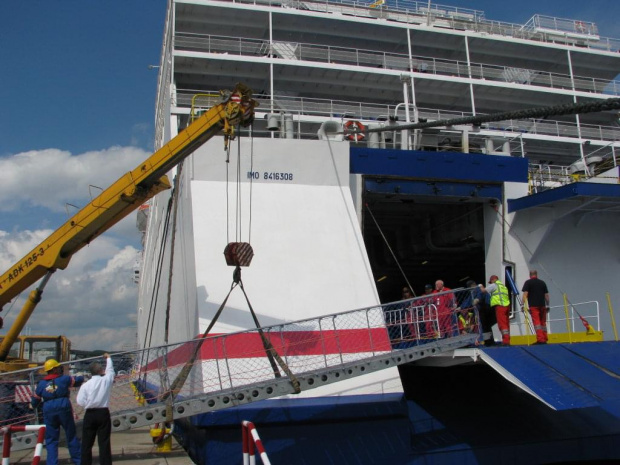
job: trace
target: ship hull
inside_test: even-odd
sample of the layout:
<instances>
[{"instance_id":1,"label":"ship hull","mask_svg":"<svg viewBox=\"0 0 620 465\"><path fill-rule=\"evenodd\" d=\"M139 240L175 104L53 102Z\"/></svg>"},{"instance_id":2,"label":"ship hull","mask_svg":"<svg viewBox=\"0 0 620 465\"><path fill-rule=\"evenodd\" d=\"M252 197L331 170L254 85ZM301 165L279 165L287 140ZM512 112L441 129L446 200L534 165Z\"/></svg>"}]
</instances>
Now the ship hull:
<instances>
[{"instance_id":1,"label":"ship hull","mask_svg":"<svg viewBox=\"0 0 620 465\"><path fill-rule=\"evenodd\" d=\"M405 391L404 395L359 396L259 402L255 404L197 416L176 423L177 440L184 445L195 462L201 464L233 464L240 455L241 421L254 421L272 463L314 464L319 463L351 464L477 464L608 463L620 459L617 443L620 438L620 423L617 416L618 402L612 397L604 405L577 409L553 410L509 381L484 362L448 367L436 367L411 364L399 368ZM601 344L601 351L619 351L618 343Z\"/></svg>"}]
</instances>

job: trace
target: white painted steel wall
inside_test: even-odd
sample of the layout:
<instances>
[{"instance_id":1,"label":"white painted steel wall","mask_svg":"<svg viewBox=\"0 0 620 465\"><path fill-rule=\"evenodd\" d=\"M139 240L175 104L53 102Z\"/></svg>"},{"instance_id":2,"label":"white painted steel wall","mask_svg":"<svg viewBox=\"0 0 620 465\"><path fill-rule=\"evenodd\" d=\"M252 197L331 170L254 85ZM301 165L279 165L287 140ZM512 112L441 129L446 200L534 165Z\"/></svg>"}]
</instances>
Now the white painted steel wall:
<instances>
[{"instance_id":1,"label":"white painted steel wall","mask_svg":"<svg viewBox=\"0 0 620 465\"><path fill-rule=\"evenodd\" d=\"M562 305L564 293L572 304L597 300L600 305L601 326L606 340L610 340L614 337L605 294L610 293L618 323L620 316L620 293L618 289L620 245L617 238L620 227L620 216L617 212L603 211L584 214L578 211L570 211L575 207L559 203L545 205L509 214L505 208L496 212L489 206L485 211L486 277L495 274L503 277L505 266L514 263L516 284L520 292L524 282L529 278L529 269L536 269L539 275L548 285L552 305ZM527 195L527 183L504 183L505 198L519 198ZM511 334L516 335L526 335L522 312L518 311L511 325ZM585 330L578 321L576 331ZM556 314L552 318L557 318L562 315ZM589 322L596 327L596 321Z\"/></svg>"},{"instance_id":2,"label":"white painted steel wall","mask_svg":"<svg viewBox=\"0 0 620 465\"><path fill-rule=\"evenodd\" d=\"M242 268L242 279L249 298L261 324L265 326L375 305L379 300L349 188L349 146L347 142L256 139L241 138L241 241L248 241L250 217L250 185L247 174L250 170L250 154L253 153L253 171L259 175L252 183L251 242L255 255L250 267ZM175 260L170 326L170 341L181 341L194 326L192 337L204 331L230 289L234 267L227 267L223 253L226 243L238 240L235 236L237 140L232 143L228 166L222 138L218 137L209 141L190 158L183 168ZM340 394L372 394L403 391L396 368L367 375L361 379L346 381L314 390L312 396ZM235 289L211 334L232 332L252 328L254 324L241 290ZM265 173L273 178L275 173L285 180L265 179ZM165 284L159 292L165 294Z\"/></svg>"}]
</instances>

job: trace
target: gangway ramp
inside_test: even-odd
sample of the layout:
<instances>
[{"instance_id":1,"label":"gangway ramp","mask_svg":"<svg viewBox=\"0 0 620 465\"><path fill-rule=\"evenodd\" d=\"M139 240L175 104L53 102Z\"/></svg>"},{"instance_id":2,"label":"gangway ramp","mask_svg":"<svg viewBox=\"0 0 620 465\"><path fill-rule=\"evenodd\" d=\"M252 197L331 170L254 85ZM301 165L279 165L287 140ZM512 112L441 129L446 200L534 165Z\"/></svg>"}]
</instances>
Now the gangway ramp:
<instances>
[{"instance_id":1,"label":"gangway ramp","mask_svg":"<svg viewBox=\"0 0 620 465\"><path fill-rule=\"evenodd\" d=\"M429 357L447 354L459 348L475 344L479 337L476 321L468 329L459 324L460 303L470 294L463 289L437 295L434 299L413 299L257 329L199 339L115 355L116 370L120 369L117 360L131 358L135 366L131 374L117 377L112 393L110 408L114 432L137 428L258 401L307 391ZM32 439L25 436L14 437L13 449L32 447ZM82 408L72 403L79 423L83 415ZM281 363L277 363L267 353L277 354ZM178 382L183 373L186 380Z\"/></svg>"}]
</instances>

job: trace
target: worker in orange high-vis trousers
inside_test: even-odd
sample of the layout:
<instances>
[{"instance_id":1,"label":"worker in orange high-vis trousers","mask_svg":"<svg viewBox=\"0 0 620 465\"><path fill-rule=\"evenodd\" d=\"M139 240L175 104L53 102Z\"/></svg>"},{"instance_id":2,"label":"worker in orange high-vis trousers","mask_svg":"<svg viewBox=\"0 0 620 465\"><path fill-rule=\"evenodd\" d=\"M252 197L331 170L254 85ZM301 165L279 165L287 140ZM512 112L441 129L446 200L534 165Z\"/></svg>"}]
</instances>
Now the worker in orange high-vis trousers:
<instances>
[{"instance_id":1,"label":"worker in orange high-vis trousers","mask_svg":"<svg viewBox=\"0 0 620 465\"><path fill-rule=\"evenodd\" d=\"M527 302L536 333L537 344L546 344L548 339L547 332L547 317L549 306L549 292L546 284L543 280L539 279L536 270L530 270L529 274L530 278L524 284L522 289L523 293L523 301Z\"/></svg>"},{"instance_id":2,"label":"worker in orange high-vis trousers","mask_svg":"<svg viewBox=\"0 0 620 465\"><path fill-rule=\"evenodd\" d=\"M507 288L499 279L497 275L492 275L489 280L489 286L485 287L479 284L481 291L490 294L490 305L495 311L498 327L502 336L502 343L505 345L510 345L510 324L509 320L510 308L510 296Z\"/></svg>"}]
</instances>

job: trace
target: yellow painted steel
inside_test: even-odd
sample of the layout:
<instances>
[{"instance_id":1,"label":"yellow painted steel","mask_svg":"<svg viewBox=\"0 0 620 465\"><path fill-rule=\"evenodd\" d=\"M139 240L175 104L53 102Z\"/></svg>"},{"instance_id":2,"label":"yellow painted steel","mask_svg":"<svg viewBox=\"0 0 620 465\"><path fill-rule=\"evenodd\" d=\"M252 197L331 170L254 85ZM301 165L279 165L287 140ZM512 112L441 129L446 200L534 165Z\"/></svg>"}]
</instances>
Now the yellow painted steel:
<instances>
[{"instance_id":1,"label":"yellow painted steel","mask_svg":"<svg viewBox=\"0 0 620 465\"><path fill-rule=\"evenodd\" d=\"M548 334L548 344L570 343L593 342L599 342L603 341L603 331L583 332L555 333ZM533 345L536 341L536 335L528 335L526 336L511 336L511 345Z\"/></svg>"},{"instance_id":2,"label":"yellow painted steel","mask_svg":"<svg viewBox=\"0 0 620 465\"><path fill-rule=\"evenodd\" d=\"M39 289L35 289L30 292L26 301L12 326L9 329L0 346L0 361L4 362L13 344L17 339L22 330L41 298L41 292ZM5 371L9 370L8 366L0 367L0 370ZM10 370L20 369L13 365Z\"/></svg>"},{"instance_id":3,"label":"yellow painted steel","mask_svg":"<svg viewBox=\"0 0 620 465\"><path fill-rule=\"evenodd\" d=\"M569 339L569 343L572 342L571 337L571 333L570 320L568 308L568 300L566 294L563 294L564 309L566 318L566 322L567 332Z\"/></svg>"},{"instance_id":4,"label":"yellow painted steel","mask_svg":"<svg viewBox=\"0 0 620 465\"><path fill-rule=\"evenodd\" d=\"M56 347L56 351L52 356L61 363L69 361L71 356L71 342L64 336L36 335L21 335L16 338L12 346L9 345L7 351L11 351L10 357L0 363L0 373L8 372L30 368L34 368L41 365L35 358L33 347L38 347L39 344L48 344L53 343ZM4 343L5 340L10 340L8 336L0 337L0 342ZM18 340L19 346L13 347Z\"/></svg>"},{"instance_id":5,"label":"yellow painted steel","mask_svg":"<svg viewBox=\"0 0 620 465\"><path fill-rule=\"evenodd\" d=\"M566 294L563 294L566 319L566 323L567 333L552 333L548 334L548 344L567 343L590 342L599 342L604 340L602 331L595 331L592 326L588 324L585 332L574 332L571 330L568 301ZM511 345L531 345L536 343L536 334L530 334L528 317L529 313L528 303L524 303L524 311L526 322L526 335L515 335L510 337ZM612 323L615 329L615 324L612 316Z\"/></svg>"},{"instance_id":6,"label":"yellow painted steel","mask_svg":"<svg viewBox=\"0 0 620 465\"><path fill-rule=\"evenodd\" d=\"M192 96L192 103L190 113L190 121L192 122L199 117L197 108L198 106L196 102L200 99L207 99L207 105L204 105L210 107L220 102L215 102L216 99L220 99L222 95L218 94L208 93L210 94L196 94Z\"/></svg>"},{"instance_id":7,"label":"yellow painted steel","mask_svg":"<svg viewBox=\"0 0 620 465\"><path fill-rule=\"evenodd\" d=\"M614 333L616 343L618 340L618 334L612 305L609 293L606 293L607 301L611 319L612 326Z\"/></svg>"},{"instance_id":8,"label":"yellow painted steel","mask_svg":"<svg viewBox=\"0 0 620 465\"><path fill-rule=\"evenodd\" d=\"M533 338L533 342L529 342L532 338L530 331L530 320L529 306L527 302L525 302L527 301L523 302L523 314L524 312L526 331L527 335L525 336L526 340L525 344L526 342L529 346L532 343L536 342L536 336L534 333ZM512 343L512 336L511 338L511 345Z\"/></svg>"},{"instance_id":9,"label":"yellow painted steel","mask_svg":"<svg viewBox=\"0 0 620 465\"><path fill-rule=\"evenodd\" d=\"M170 433L171 432L170 428L166 428L163 431L162 428L151 428L150 433L151 437L156 445L156 452L172 452L172 437Z\"/></svg>"},{"instance_id":10,"label":"yellow painted steel","mask_svg":"<svg viewBox=\"0 0 620 465\"><path fill-rule=\"evenodd\" d=\"M158 193L171 187L166 173L217 133L225 134L225 145L234 135L234 125L248 126L253 120L256 103L251 97L252 92L246 85L238 84L232 92L222 91L222 102L214 106L133 170L124 175L100 194L25 256L0 276L0 309L8 302L37 281L50 271L66 268L73 254L85 246ZM13 338L18 335L34 309L31 305L36 304L31 296L9 333ZM10 346L12 342L7 336L3 344Z\"/></svg>"}]
</instances>

